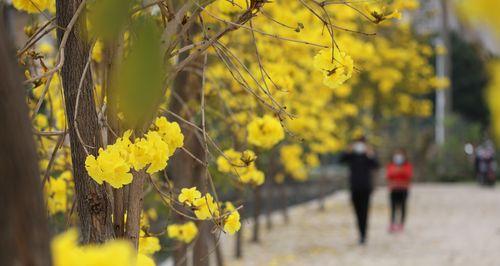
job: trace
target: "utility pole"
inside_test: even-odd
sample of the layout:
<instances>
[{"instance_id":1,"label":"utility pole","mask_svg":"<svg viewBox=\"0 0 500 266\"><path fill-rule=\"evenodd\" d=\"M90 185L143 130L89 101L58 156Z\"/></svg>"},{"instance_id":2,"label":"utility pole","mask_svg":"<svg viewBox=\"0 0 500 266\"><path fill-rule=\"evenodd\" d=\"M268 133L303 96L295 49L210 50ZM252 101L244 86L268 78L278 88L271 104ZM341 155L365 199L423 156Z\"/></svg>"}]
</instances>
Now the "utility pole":
<instances>
[{"instance_id":1,"label":"utility pole","mask_svg":"<svg viewBox=\"0 0 500 266\"><path fill-rule=\"evenodd\" d=\"M436 144L440 147L444 145L445 141L445 121L447 100L446 93L446 88L437 88L436 91L435 131L435 138ZM439 36L436 40L436 73L438 78L441 79L446 77L446 72L445 70L446 66L445 59L445 55L447 52L442 40Z\"/></svg>"},{"instance_id":2,"label":"utility pole","mask_svg":"<svg viewBox=\"0 0 500 266\"><path fill-rule=\"evenodd\" d=\"M451 81L451 57L449 52L451 51L451 44L449 30L449 0L438 0L440 5L441 10L440 15L439 36L436 41L436 73L438 78L442 79L446 78ZM439 147L444 145L446 137L446 129L445 122L446 118L451 112L452 101L451 88L437 88L436 95L436 126L435 133L436 143Z\"/></svg>"}]
</instances>

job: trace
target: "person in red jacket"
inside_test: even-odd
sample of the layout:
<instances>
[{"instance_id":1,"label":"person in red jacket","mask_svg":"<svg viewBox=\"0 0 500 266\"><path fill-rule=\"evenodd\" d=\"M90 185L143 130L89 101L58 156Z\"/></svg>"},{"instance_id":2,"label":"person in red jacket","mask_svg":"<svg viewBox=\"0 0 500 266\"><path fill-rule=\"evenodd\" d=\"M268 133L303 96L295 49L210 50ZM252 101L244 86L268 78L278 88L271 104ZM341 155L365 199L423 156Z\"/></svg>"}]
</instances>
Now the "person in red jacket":
<instances>
[{"instance_id":1,"label":"person in red jacket","mask_svg":"<svg viewBox=\"0 0 500 266\"><path fill-rule=\"evenodd\" d=\"M406 210L406 204L410 185L413 174L413 166L408 160L404 149L399 149L394 152L392 162L386 166L386 175L388 186L390 192L391 214L391 223L389 231L392 232L402 231L405 220ZM400 216L398 220L396 216Z\"/></svg>"}]
</instances>

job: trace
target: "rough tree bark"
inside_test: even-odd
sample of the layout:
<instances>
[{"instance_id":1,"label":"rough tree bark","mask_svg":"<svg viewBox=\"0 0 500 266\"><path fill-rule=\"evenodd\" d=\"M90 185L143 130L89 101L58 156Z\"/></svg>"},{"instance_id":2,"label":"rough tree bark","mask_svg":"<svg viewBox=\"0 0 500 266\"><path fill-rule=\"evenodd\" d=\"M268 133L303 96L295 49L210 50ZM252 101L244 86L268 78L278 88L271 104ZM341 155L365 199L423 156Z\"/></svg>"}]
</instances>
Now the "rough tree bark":
<instances>
[{"instance_id":1,"label":"rough tree bark","mask_svg":"<svg viewBox=\"0 0 500 266\"><path fill-rule=\"evenodd\" d=\"M128 207L127 210L126 232L125 234L126 238L130 240L136 249L138 248L138 244L140 228L140 217L143 205L143 185L148 175L145 170L141 170L141 171L133 173L133 180L129 187Z\"/></svg>"},{"instance_id":2,"label":"rough tree bark","mask_svg":"<svg viewBox=\"0 0 500 266\"><path fill-rule=\"evenodd\" d=\"M109 199L104 186L100 186L90 178L85 169L86 149L92 154L96 155L98 150L102 145L102 141L100 133L93 92L93 84L91 75L89 71L85 74L81 88L80 97L78 101L78 116L74 120L79 85L89 54L89 45L86 40L85 16L83 11L77 21L67 40L65 52L65 62L62 68L61 73L69 131L74 178L77 209L79 218L82 243L101 242L113 237L113 230L111 218L111 208ZM60 44L65 30L81 3L81 0L56 0L58 32L58 39Z\"/></svg>"},{"instance_id":3,"label":"rough tree bark","mask_svg":"<svg viewBox=\"0 0 500 266\"><path fill-rule=\"evenodd\" d=\"M0 123L0 135L0 208L2 212L0 216L0 265L23 265L46 266L51 265L48 228L43 203L42 191L34 142L24 93L18 69L12 56L16 53L9 45L9 39L3 25L3 19L0 18Z\"/></svg>"}]
</instances>

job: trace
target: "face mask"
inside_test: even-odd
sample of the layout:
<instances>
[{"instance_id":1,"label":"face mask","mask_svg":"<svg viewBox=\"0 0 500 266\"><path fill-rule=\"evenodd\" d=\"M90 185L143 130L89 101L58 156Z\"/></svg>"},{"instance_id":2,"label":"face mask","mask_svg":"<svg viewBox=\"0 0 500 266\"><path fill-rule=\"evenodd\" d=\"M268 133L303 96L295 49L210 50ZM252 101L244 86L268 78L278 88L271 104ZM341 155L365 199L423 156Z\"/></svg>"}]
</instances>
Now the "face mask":
<instances>
[{"instance_id":1,"label":"face mask","mask_svg":"<svg viewBox=\"0 0 500 266\"><path fill-rule=\"evenodd\" d=\"M404 155L400 154L397 154L393 156L393 162L397 165L402 165L405 161L405 159Z\"/></svg>"},{"instance_id":2,"label":"face mask","mask_svg":"<svg viewBox=\"0 0 500 266\"><path fill-rule=\"evenodd\" d=\"M358 154L361 154L365 153L366 149L366 147L365 143L361 142L356 142L353 146L353 151Z\"/></svg>"}]
</instances>

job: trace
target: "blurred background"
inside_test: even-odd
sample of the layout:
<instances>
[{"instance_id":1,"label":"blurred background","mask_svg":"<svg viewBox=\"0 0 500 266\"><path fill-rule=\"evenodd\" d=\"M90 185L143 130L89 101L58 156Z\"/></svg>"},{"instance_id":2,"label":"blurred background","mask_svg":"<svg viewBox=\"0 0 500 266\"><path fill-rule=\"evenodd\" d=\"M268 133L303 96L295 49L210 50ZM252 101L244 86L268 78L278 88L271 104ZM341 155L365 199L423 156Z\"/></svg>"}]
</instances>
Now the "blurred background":
<instances>
[{"instance_id":1,"label":"blurred background","mask_svg":"<svg viewBox=\"0 0 500 266\"><path fill-rule=\"evenodd\" d=\"M309 0L287 1L127 1L122 9L119 1L88 2L85 21L77 21L76 34L70 34L64 65L59 69L64 31L52 23L60 22L64 5L57 1L34 1L47 7L30 11L30 2L8 0L1 5L2 19L6 29L3 41L14 46L18 64L24 73L23 96L26 100L36 147L36 163L43 186L43 207L51 237L82 224L75 210L79 197L78 171L93 183L86 159L100 148L115 143L129 128L134 131L132 140L161 125L152 117L164 117L177 124L184 143L172 148L165 170L149 173L138 193L142 207L138 211L136 248L160 265L500 265L494 255L500 247L500 194L495 186L497 175L497 142L500 138L500 75L497 61L500 51L498 10L500 5L496 0L468 1L464 0L324 1ZM373 172L374 185L368 217L368 242L358 246L357 226L349 192L352 167L341 162L341 157L351 151L361 137L380 164ZM177 199L183 188L196 187L203 193L211 193L227 210L236 207L241 217L241 228L229 234L223 216L204 221L192 219L198 228L191 239L184 240L168 229L190 220L197 208ZM392 163L397 149L404 149L406 160L414 168L411 183L408 188L407 219L404 229L394 231L390 222L392 185L386 166ZM122 183L118 188L105 182L102 194L109 196L109 210L116 216L117 198L129 195L133 183ZM113 220L114 238L126 238L127 211L121 210L122 225ZM67 109L76 102L67 99L81 93L84 107ZM247 176L230 165L242 162L253 171ZM79 158L75 151L81 140L78 125L84 134ZM72 53L79 39L86 49ZM69 79L71 70L80 71ZM68 9L80 7L76 2Z\"/></svg>"}]
</instances>

